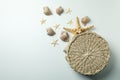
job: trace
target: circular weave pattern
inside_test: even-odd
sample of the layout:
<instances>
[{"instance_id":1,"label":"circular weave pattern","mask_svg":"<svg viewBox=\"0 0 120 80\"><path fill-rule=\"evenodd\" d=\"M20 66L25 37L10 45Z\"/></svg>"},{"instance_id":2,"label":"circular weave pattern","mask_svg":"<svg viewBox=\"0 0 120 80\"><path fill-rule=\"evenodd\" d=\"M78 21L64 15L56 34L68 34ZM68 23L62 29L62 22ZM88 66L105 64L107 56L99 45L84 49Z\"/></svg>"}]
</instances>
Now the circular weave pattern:
<instances>
[{"instance_id":1,"label":"circular weave pattern","mask_svg":"<svg viewBox=\"0 0 120 80\"><path fill-rule=\"evenodd\" d=\"M66 51L67 53L67 54L66 58L71 67L76 71L82 74L87 75L93 75L99 72L105 67L109 60L110 56L110 52L109 47L107 41L100 36L93 32L84 32L86 33L82 33L75 36L70 43Z\"/></svg>"}]
</instances>

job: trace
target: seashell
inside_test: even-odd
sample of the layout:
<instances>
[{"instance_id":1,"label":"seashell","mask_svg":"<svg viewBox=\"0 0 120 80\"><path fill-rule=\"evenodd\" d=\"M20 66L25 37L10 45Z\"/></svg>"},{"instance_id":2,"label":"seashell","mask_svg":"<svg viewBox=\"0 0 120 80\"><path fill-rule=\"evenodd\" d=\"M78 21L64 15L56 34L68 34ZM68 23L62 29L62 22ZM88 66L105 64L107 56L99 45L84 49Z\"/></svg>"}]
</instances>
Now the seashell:
<instances>
[{"instance_id":1,"label":"seashell","mask_svg":"<svg viewBox=\"0 0 120 80\"><path fill-rule=\"evenodd\" d=\"M50 9L48 8L50 7L43 7L44 14L48 16L51 15L52 15L52 13Z\"/></svg>"},{"instance_id":2,"label":"seashell","mask_svg":"<svg viewBox=\"0 0 120 80\"><path fill-rule=\"evenodd\" d=\"M89 21L90 23L90 18L87 16L86 16L82 18L81 21L85 26Z\"/></svg>"},{"instance_id":3,"label":"seashell","mask_svg":"<svg viewBox=\"0 0 120 80\"><path fill-rule=\"evenodd\" d=\"M92 32L85 32L80 34L79 34L73 37L72 41L69 44L65 51L67 53L66 58L71 67L76 71L84 75L94 75L104 69L105 67L108 63L110 56L110 52L108 44L106 40L97 34Z\"/></svg>"},{"instance_id":4,"label":"seashell","mask_svg":"<svg viewBox=\"0 0 120 80\"><path fill-rule=\"evenodd\" d=\"M61 40L65 42L68 42L69 41L69 37L68 32L64 31L62 31L60 37Z\"/></svg>"},{"instance_id":5,"label":"seashell","mask_svg":"<svg viewBox=\"0 0 120 80\"><path fill-rule=\"evenodd\" d=\"M46 29L48 35L50 36L54 36L56 34L54 30L50 27Z\"/></svg>"},{"instance_id":6,"label":"seashell","mask_svg":"<svg viewBox=\"0 0 120 80\"><path fill-rule=\"evenodd\" d=\"M57 8L56 11L57 14L60 15L64 12L64 10L61 6Z\"/></svg>"}]
</instances>

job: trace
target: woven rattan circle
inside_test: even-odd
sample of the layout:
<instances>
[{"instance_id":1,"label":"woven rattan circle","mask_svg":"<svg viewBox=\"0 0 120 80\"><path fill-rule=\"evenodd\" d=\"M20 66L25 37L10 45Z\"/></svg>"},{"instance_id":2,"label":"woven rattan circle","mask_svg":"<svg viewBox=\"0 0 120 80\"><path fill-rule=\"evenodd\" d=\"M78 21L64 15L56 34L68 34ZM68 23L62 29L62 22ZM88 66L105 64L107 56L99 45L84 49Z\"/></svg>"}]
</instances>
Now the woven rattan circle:
<instances>
[{"instance_id":1,"label":"woven rattan circle","mask_svg":"<svg viewBox=\"0 0 120 80\"><path fill-rule=\"evenodd\" d=\"M74 36L66 50L67 55L66 58L71 67L76 71L82 74L87 75L93 75L101 71L107 64L109 60L110 56L110 52L109 47L107 41L97 34L93 32L86 32L84 33L79 34L75 36Z\"/></svg>"}]
</instances>

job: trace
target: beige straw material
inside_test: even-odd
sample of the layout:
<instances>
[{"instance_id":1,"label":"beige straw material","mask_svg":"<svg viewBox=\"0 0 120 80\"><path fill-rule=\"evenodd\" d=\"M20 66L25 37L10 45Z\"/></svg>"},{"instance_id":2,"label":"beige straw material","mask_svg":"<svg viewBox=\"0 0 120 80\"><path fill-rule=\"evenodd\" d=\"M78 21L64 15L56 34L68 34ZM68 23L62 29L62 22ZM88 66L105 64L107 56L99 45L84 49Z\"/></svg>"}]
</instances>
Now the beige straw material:
<instances>
[{"instance_id":1,"label":"beige straw material","mask_svg":"<svg viewBox=\"0 0 120 80\"><path fill-rule=\"evenodd\" d=\"M84 75L93 75L101 71L107 64L109 60L110 56L110 52L108 44L106 40L97 34L93 32L84 32L86 33L82 33L73 37L73 38L66 49L66 54L67 52L66 58L71 67L76 71Z\"/></svg>"}]
</instances>

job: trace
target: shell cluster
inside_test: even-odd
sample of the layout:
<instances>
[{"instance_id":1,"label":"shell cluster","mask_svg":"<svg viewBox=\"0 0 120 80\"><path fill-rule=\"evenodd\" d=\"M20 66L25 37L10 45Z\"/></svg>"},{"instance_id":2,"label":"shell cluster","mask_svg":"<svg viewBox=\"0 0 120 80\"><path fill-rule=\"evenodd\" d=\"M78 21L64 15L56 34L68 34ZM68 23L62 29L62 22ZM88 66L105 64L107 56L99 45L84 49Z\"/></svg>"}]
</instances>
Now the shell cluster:
<instances>
[{"instance_id":1,"label":"shell cluster","mask_svg":"<svg viewBox=\"0 0 120 80\"><path fill-rule=\"evenodd\" d=\"M48 15L52 15L52 13L49 7L48 6L44 6L46 7L43 7L43 11L45 15L50 16ZM64 9L60 6L56 9L56 13L59 15L61 15L64 11Z\"/></svg>"},{"instance_id":2,"label":"shell cluster","mask_svg":"<svg viewBox=\"0 0 120 80\"><path fill-rule=\"evenodd\" d=\"M84 32L86 33L82 33L73 37L72 41L71 41L65 51L67 53L66 58L66 59L72 68L76 71L82 74L87 75L93 75L101 71L107 64L109 60L110 56L110 51L108 45L108 44L105 39L104 39L100 36L95 33L91 32Z\"/></svg>"}]
</instances>

